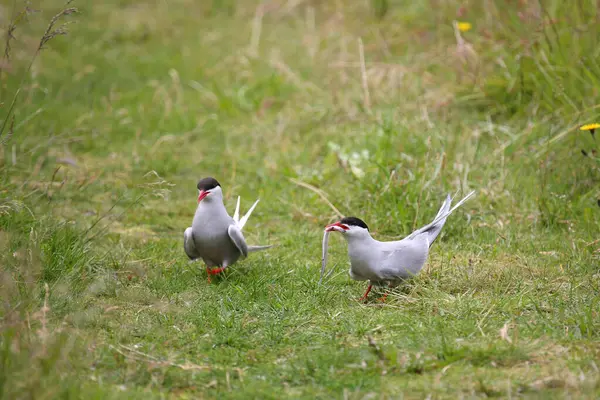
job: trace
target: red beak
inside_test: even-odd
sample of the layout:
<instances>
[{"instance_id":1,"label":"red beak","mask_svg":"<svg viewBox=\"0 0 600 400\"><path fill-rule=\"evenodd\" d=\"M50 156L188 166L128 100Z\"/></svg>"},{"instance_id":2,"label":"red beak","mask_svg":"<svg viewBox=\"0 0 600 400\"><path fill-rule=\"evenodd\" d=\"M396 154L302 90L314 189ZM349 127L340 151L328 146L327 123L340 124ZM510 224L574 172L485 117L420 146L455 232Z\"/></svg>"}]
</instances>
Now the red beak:
<instances>
[{"instance_id":1,"label":"red beak","mask_svg":"<svg viewBox=\"0 0 600 400\"><path fill-rule=\"evenodd\" d=\"M197 200L199 204L210 192L208 191L200 191L199 195Z\"/></svg>"},{"instance_id":2,"label":"red beak","mask_svg":"<svg viewBox=\"0 0 600 400\"><path fill-rule=\"evenodd\" d=\"M348 226L345 225L338 221L338 222L328 225L325 227L325 231L329 232L336 231L340 231L340 232L349 230Z\"/></svg>"}]
</instances>

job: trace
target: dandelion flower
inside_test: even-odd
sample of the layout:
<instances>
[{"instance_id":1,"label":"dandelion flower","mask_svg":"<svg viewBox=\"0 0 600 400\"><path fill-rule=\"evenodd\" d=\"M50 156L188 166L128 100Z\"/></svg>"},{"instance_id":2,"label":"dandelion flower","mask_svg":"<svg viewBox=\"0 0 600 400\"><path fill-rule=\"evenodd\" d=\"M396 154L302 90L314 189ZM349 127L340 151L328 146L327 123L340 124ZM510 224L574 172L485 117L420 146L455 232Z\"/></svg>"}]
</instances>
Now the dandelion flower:
<instances>
[{"instance_id":1,"label":"dandelion flower","mask_svg":"<svg viewBox=\"0 0 600 400\"><path fill-rule=\"evenodd\" d=\"M579 129L582 131L588 131L592 130L592 131L596 129L600 129L600 123L590 123L592 124L587 124L580 127Z\"/></svg>"},{"instance_id":2,"label":"dandelion flower","mask_svg":"<svg viewBox=\"0 0 600 400\"><path fill-rule=\"evenodd\" d=\"M462 32L466 32L472 29L472 24L468 22L458 22L457 24L458 30Z\"/></svg>"},{"instance_id":3,"label":"dandelion flower","mask_svg":"<svg viewBox=\"0 0 600 400\"><path fill-rule=\"evenodd\" d=\"M595 129L600 129L600 123L590 123L592 124L587 124L580 127L579 130L582 131L589 131L592 136L594 136Z\"/></svg>"}]
</instances>

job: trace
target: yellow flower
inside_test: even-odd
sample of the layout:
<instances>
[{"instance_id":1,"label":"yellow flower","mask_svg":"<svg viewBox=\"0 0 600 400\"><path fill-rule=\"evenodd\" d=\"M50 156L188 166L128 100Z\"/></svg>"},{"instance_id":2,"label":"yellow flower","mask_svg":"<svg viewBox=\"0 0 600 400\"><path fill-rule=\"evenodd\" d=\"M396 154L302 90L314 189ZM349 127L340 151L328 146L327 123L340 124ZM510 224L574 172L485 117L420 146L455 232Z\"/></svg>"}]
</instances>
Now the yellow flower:
<instances>
[{"instance_id":1,"label":"yellow flower","mask_svg":"<svg viewBox=\"0 0 600 400\"><path fill-rule=\"evenodd\" d=\"M579 129L582 131L593 131L596 129L600 129L600 123L590 123L592 124L587 124L580 127Z\"/></svg>"},{"instance_id":2,"label":"yellow flower","mask_svg":"<svg viewBox=\"0 0 600 400\"><path fill-rule=\"evenodd\" d=\"M462 32L466 32L472 29L472 24L468 22L458 22L457 25L458 29Z\"/></svg>"}]
</instances>

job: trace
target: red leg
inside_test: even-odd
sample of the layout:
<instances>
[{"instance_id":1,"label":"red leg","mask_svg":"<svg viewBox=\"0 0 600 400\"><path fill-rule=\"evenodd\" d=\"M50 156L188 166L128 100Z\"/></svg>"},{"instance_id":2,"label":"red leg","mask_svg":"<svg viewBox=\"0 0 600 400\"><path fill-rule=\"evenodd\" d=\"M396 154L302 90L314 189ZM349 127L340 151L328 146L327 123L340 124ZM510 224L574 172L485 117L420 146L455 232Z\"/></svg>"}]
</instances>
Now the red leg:
<instances>
[{"instance_id":1,"label":"red leg","mask_svg":"<svg viewBox=\"0 0 600 400\"><path fill-rule=\"evenodd\" d=\"M366 300L368 295L370 292L372 288L372 286L370 283L369 286L367 288L366 292L364 294L359 300L360 301Z\"/></svg>"},{"instance_id":2,"label":"red leg","mask_svg":"<svg viewBox=\"0 0 600 400\"><path fill-rule=\"evenodd\" d=\"M209 268L207 265L206 269L207 275L207 279L210 284L211 282L211 275L216 275L224 271L226 267Z\"/></svg>"}]
</instances>

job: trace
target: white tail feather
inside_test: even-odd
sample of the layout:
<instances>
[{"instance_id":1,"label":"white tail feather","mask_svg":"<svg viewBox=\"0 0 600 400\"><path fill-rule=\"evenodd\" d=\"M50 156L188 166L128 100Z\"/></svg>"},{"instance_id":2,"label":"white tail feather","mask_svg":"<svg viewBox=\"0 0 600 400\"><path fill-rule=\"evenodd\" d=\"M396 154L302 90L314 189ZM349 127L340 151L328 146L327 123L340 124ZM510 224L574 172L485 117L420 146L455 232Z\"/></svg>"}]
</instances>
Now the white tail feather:
<instances>
[{"instance_id":1,"label":"white tail feather","mask_svg":"<svg viewBox=\"0 0 600 400\"><path fill-rule=\"evenodd\" d=\"M233 218L236 223L236 225L239 221L239 217L240 203L240 196L238 196L237 201L236 207L235 210L233 217Z\"/></svg>"},{"instance_id":2,"label":"white tail feather","mask_svg":"<svg viewBox=\"0 0 600 400\"><path fill-rule=\"evenodd\" d=\"M255 202L245 215L239 220L238 225L239 229L242 230L252 213L255 208L260 200L261 199L257 199Z\"/></svg>"},{"instance_id":3,"label":"white tail feather","mask_svg":"<svg viewBox=\"0 0 600 400\"><path fill-rule=\"evenodd\" d=\"M419 229L411 234L409 237L413 237L419 234L424 231L428 230L429 228L437 223L449 215L455 210L463 204L471 197L475 194L475 191L472 191L467 195L453 207L447 212L440 215L432 222L424 227Z\"/></svg>"},{"instance_id":4,"label":"white tail feather","mask_svg":"<svg viewBox=\"0 0 600 400\"><path fill-rule=\"evenodd\" d=\"M256 245L254 246L248 246L248 253L250 253L267 249L273 247L273 245Z\"/></svg>"}]
</instances>

